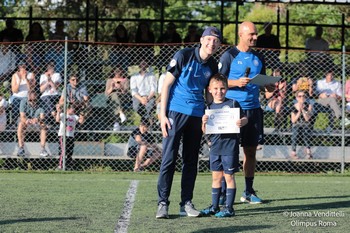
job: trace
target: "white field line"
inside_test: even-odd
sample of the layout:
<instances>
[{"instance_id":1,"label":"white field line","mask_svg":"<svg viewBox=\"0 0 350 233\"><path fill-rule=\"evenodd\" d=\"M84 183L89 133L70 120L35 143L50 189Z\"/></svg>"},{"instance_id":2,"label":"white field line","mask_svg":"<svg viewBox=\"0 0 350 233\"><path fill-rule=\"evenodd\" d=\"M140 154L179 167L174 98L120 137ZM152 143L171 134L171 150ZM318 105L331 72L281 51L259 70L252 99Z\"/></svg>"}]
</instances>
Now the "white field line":
<instances>
[{"instance_id":1,"label":"white field line","mask_svg":"<svg viewBox=\"0 0 350 233\"><path fill-rule=\"evenodd\" d=\"M138 180L133 180L131 182L127 193L122 212L115 227L114 232L115 233L126 233L130 222L131 213L134 205L137 189L139 182Z\"/></svg>"}]
</instances>

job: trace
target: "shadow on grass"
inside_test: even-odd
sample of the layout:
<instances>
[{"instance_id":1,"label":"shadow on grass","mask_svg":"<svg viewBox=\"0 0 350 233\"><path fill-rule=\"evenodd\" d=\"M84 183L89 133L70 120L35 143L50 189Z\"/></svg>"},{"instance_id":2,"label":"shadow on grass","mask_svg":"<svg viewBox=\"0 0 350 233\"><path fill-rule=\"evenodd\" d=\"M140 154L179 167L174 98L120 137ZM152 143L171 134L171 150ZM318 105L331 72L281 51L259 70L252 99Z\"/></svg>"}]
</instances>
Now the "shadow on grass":
<instances>
[{"instance_id":1,"label":"shadow on grass","mask_svg":"<svg viewBox=\"0 0 350 233\"><path fill-rule=\"evenodd\" d=\"M2 220L0 221L0 225L12 224L21 223L38 222L43 222L56 221L69 220L73 220L82 219L79 217L59 217L55 218L28 218L20 219L6 220Z\"/></svg>"},{"instance_id":2,"label":"shadow on grass","mask_svg":"<svg viewBox=\"0 0 350 233\"><path fill-rule=\"evenodd\" d=\"M239 210L240 216L256 215L260 214L275 213L283 213L287 211L297 212L298 211L308 211L308 212L316 210L331 211L336 211L340 208L350 208L350 203L347 199L343 201L326 202L314 203L303 203L291 205L284 205L286 204L275 206L270 206L262 204L256 207L259 208L248 208ZM263 203L273 203L278 201L289 200L296 200L294 201L303 200L318 200L322 201L323 199L346 198L350 197L346 195L344 196L333 196L315 197L315 196L307 198L284 199L272 200ZM252 210L256 210L253 213ZM243 213L245 212L251 212L249 213Z\"/></svg>"},{"instance_id":3,"label":"shadow on grass","mask_svg":"<svg viewBox=\"0 0 350 233\"><path fill-rule=\"evenodd\" d=\"M217 227L213 228L201 229L196 231L190 232L193 233L218 233L216 232L224 233L243 232L247 231L250 232L260 232L261 230L270 228L275 226L269 225L264 225L254 226L250 225L240 226L234 225L236 226L221 227Z\"/></svg>"},{"instance_id":4,"label":"shadow on grass","mask_svg":"<svg viewBox=\"0 0 350 233\"><path fill-rule=\"evenodd\" d=\"M335 196L335 195L333 196L321 196L303 197L287 198L275 199L269 200L265 200L264 198L264 203L276 202L281 201L288 201L292 200L290 201L299 200L307 200L311 199L312 200L316 198L319 199L326 199L343 198L349 198L350 196L350 195Z\"/></svg>"}]
</instances>

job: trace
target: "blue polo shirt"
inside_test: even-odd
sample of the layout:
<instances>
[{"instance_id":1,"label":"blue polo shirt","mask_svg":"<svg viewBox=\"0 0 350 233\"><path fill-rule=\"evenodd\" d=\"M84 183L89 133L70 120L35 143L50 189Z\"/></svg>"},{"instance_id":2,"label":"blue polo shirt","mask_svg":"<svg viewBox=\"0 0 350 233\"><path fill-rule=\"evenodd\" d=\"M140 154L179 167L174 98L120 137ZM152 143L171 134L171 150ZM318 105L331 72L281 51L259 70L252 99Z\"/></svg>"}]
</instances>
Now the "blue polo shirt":
<instances>
[{"instance_id":1,"label":"blue polo shirt","mask_svg":"<svg viewBox=\"0 0 350 233\"><path fill-rule=\"evenodd\" d=\"M186 115L199 117L203 116L205 107L204 90L208 85L210 77L218 72L217 63L213 57L211 57L205 62L199 57L199 47L194 48L186 48L181 50L176 53L167 68L167 71L171 73L176 79L170 89L167 110L178 112Z\"/></svg>"},{"instance_id":2,"label":"blue polo shirt","mask_svg":"<svg viewBox=\"0 0 350 233\"><path fill-rule=\"evenodd\" d=\"M237 49L237 47L233 47L228 50L221 56L219 66L219 72L227 76L229 80L236 80L244 76L247 66L251 69L248 77L251 78L258 74L266 74L265 65L264 59L262 55L256 51L252 50L249 52L242 52ZM244 110L255 109L260 107L259 96L259 85L249 84L243 88L237 87L230 88L227 92L226 96L227 98L237 100L241 106Z\"/></svg>"}]
</instances>

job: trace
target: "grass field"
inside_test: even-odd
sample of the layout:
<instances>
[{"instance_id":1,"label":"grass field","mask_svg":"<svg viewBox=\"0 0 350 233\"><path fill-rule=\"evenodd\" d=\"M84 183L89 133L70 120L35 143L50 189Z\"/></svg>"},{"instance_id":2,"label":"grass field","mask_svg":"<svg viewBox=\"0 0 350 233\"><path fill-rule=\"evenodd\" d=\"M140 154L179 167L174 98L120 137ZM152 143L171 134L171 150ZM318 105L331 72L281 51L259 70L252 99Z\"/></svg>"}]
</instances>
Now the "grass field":
<instances>
[{"instance_id":1,"label":"grass field","mask_svg":"<svg viewBox=\"0 0 350 233\"><path fill-rule=\"evenodd\" d=\"M272 175L258 174L256 178L256 188L260 197L264 199L265 203L260 205L239 204L239 197L244 187L242 175L237 177L238 193L235 204L236 216L228 219L219 219L212 217L191 218L178 216L178 207L180 187L180 174L176 174L171 195L170 220L156 220L155 216L157 204L157 196L156 192L157 174L113 173L30 173L0 172L0 232L130 232L193 232L302 232L349 232L350 222L350 182L349 175L294 175L276 174ZM200 174L197 179L193 202L199 210L210 204L211 182L210 174Z\"/></svg>"}]
</instances>

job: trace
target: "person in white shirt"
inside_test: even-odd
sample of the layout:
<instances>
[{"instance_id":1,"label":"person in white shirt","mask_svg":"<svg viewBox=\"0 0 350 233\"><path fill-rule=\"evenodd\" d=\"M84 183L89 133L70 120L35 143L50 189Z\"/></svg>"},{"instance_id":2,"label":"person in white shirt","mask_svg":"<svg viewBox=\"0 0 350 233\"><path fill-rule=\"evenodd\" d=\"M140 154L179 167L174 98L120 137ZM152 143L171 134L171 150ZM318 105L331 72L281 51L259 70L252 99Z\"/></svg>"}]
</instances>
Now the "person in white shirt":
<instances>
[{"instance_id":1,"label":"person in white shirt","mask_svg":"<svg viewBox=\"0 0 350 233\"><path fill-rule=\"evenodd\" d=\"M0 53L0 82L7 81L9 81L9 78L13 72L16 68L16 54L11 51L10 46L9 44L1 44ZM7 38L5 36L2 41L3 42L7 42L11 41Z\"/></svg>"},{"instance_id":2,"label":"person in white shirt","mask_svg":"<svg viewBox=\"0 0 350 233\"><path fill-rule=\"evenodd\" d=\"M19 109L21 100L27 97L28 97L28 91L35 88L35 75L32 73L28 73L26 68L26 64L23 62L19 62L18 67L18 71L13 74L12 76L11 85L12 97L10 98L12 107L11 110L11 124L13 124L14 125L17 121L19 117Z\"/></svg>"},{"instance_id":3,"label":"person in white shirt","mask_svg":"<svg viewBox=\"0 0 350 233\"><path fill-rule=\"evenodd\" d=\"M341 83L338 81L334 80L333 71L331 70L326 72L325 78L317 81L317 85L316 90L318 95L318 99L315 101L319 104L323 106L331 108L334 113L336 119L342 118L341 117L341 111L340 106L339 106L337 101L341 99L342 95L342 90ZM345 125L349 125L350 124L350 120L346 118L345 119Z\"/></svg>"},{"instance_id":4,"label":"person in white shirt","mask_svg":"<svg viewBox=\"0 0 350 233\"><path fill-rule=\"evenodd\" d=\"M41 100L41 105L44 110L46 118L48 119L52 119L56 116L55 107L58 102L60 98L60 93L58 89L59 85L63 82L62 81L60 73L55 72L55 67L54 63L50 62L47 66L47 68L46 72L41 75L40 78L40 91L42 94L40 98ZM48 117L51 113L52 117Z\"/></svg>"},{"instance_id":5,"label":"person in white shirt","mask_svg":"<svg viewBox=\"0 0 350 233\"><path fill-rule=\"evenodd\" d=\"M143 118L149 119L150 118L155 106L155 96L157 89L157 81L155 75L151 72L148 71L148 65L146 61L142 60L139 65L140 69L139 73L135 74L136 75L131 76L130 83L131 94L133 98L133 109Z\"/></svg>"}]
</instances>

